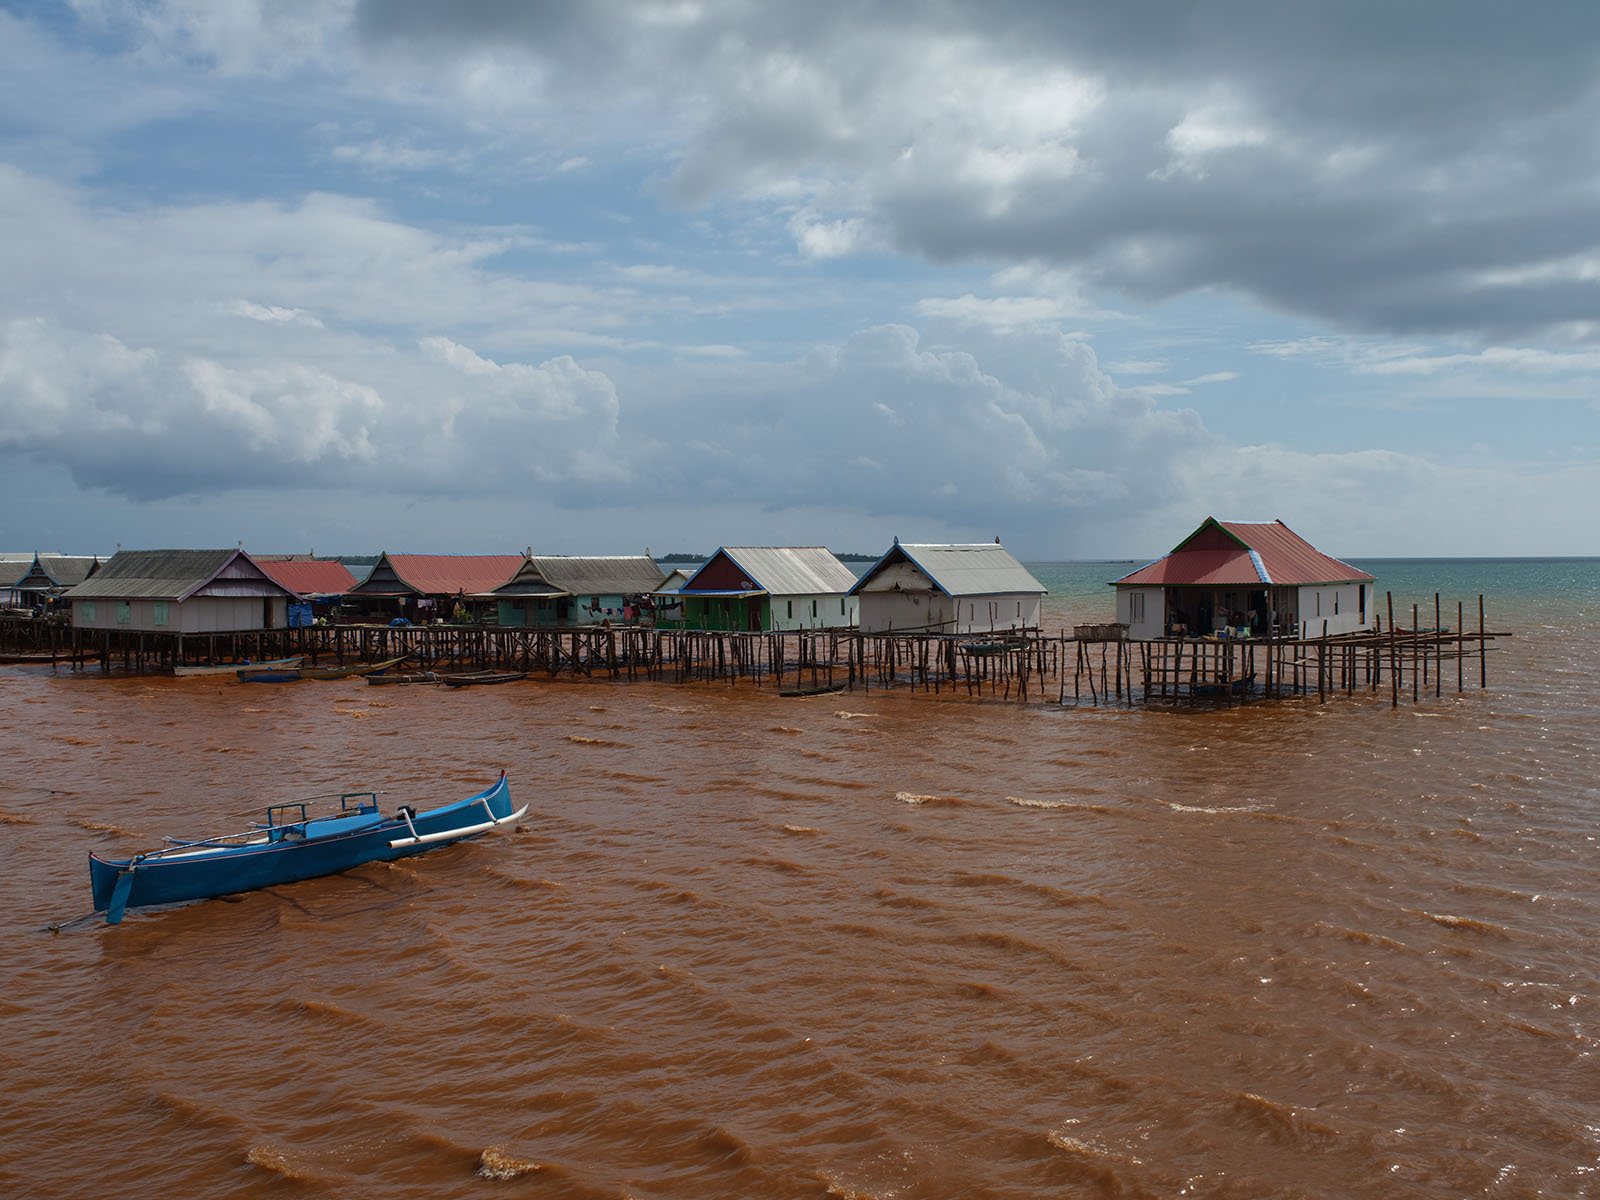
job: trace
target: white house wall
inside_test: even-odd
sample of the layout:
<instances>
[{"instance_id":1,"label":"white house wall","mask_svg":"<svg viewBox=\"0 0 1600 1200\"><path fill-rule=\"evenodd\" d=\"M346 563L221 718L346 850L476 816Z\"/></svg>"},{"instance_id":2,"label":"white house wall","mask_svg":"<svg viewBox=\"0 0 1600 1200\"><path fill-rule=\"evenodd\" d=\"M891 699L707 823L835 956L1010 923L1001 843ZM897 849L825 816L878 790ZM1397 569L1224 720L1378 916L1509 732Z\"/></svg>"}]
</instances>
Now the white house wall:
<instances>
[{"instance_id":1,"label":"white house wall","mask_svg":"<svg viewBox=\"0 0 1600 1200\"><path fill-rule=\"evenodd\" d=\"M777 630L794 630L828 628L856 628L859 617L859 606L857 596L825 595L774 595L770 597L772 629Z\"/></svg>"},{"instance_id":2,"label":"white house wall","mask_svg":"<svg viewBox=\"0 0 1600 1200\"><path fill-rule=\"evenodd\" d=\"M1116 622L1128 626L1128 637L1135 640L1146 640L1163 636L1165 632L1165 601L1163 589L1158 587L1141 588L1119 587L1116 592Z\"/></svg>"},{"instance_id":3,"label":"white house wall","mask_svg":"<svg viewBox=\"0 0 1600 1200\"><path fill-rule=\"evenodd\" d=\"M964 596L955 598L956 618L956 633L982 633L1004 631L1017 631L1038 626L1042 598L1038 595L1002 594L991 596Z\"/></svg>"},{"instance_id":4,"label":"white house wall","mask_svg":"<svg viewBox=\"0 0 1600 1200\"><path fill-rule=\"evenodd\" d=\"M869 633L908 632L927 630L938 632L948 632L953 621L952 601L942 593L923 591L881 591L873 589L860 592L860 629Z\"/></svg>"},{"instance_id":5,"label":"white house wall","mask_svg":"<svg viewBox=\"0 0 1600 1200\"><path fill-rule=\"evenodd\" d=\"M1042 597L1036 594L1009 594L950 597L941 592L886 592L871 590L862 592L861 629L871 633L927 631L960 634L1016 631L1039 626Z\"/></svg>"},{"instance_id":6,"label":"white house wall","mask_svg":"<svg viewBox=\"0 0 1600 1200\"><path fill-rule=\"evenodd\" d=\"M1354 583L1305 586L1298 590L1298 617L1300 637L1311 638L1355 632L1372 627L1375 614L1374 584L1366 584L1364 598L1365 608L1363 612L1363 585Z\"/></svg>"},{"instance_id":7,"label":"white house wall","mask_svg":"<svg viewBox=\"0 0 1600 1200\"><path fill-rule=\"evenodd\" d=\"M271 628L284 628L287 624L287 598L241 597L195 597L185 602L138 599L123 602L109 598L72 601L73 623L76 628L162 632L200 633L255 631L263 628L264 605L271 604ZM167 618L164 624L157 624L157 606L165 602ZM124 602L127 610L125 620L118 620ZM87 606L92 606L93 617L89 619Z\"/></svg>"}]
</instances>

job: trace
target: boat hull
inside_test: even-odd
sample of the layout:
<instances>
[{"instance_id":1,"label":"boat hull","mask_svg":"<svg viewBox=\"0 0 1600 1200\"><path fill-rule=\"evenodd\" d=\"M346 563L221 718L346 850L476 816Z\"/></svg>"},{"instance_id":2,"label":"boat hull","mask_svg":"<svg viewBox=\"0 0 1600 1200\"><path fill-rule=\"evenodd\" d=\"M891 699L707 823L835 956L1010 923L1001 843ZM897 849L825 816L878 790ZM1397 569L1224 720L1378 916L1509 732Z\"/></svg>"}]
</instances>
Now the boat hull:
<instances>
[{"instance_id":1,"label":"boat hull","mask_svg":"<svg viewBox=\"0 0 1600 1200\"><path fill-rule=\"evenodd\" d=\"M167 851L128 860L111 860L89 855L94 908L115 923L123 908L183 902L254 890L337 873L370 862L395 860L480 835L496 825L514 820L523 810L513 813L506 779L503 774L493 786L466 799L415 814L409 819L377 815L370 821L349 818L309 823L307 830L324 824L331 831L321 836L283 837L243 845ZM117 894L120 885L126 889L119 904Z\"/></svg>"},{"instance_id":2,"label":"boat hull","mask_svg":"<svg viewBox=\"0 0 1600 1200\"><path fill-rule=\"evenodd\" d=\"M478 672L472 673L440 676L438 680L447 686L457 687L504 684L523 680L526 676L526 672Z\"/></svg>"},{"instance_id":3,"label":"boat hull","mask_svg":"<svg viewBox=\"0 0 1600 1200\"><path fill-rule=\"evenodd\" d=\"M295 669L280 669L268 667L238 669L236 673L241 682L268 683L293 682L303 680L329 680L372 675L389 669L404 661L409 654L377 663L358 664L338 667L299 667Z\"/></svg>"},{"instance_id":4,"label":"boat hull","mask_svg":"<svg viewBox=\"0 0 1600 1200\"><path fill-rule=\"evenodd\" d=\"M235 675L241 670L287 670L298 668L303 660L303 656L253 662L238 662L215 665L178 666L173 668L173 675L180 677L219 675Z\"/></svg>"},{"instance_id":5,"label":"boat hull","mask_svg":"<svg viewBox=\"0 0 1600 1200\"><path fill-rule=\"evenodd\" d=\"M370 685L431 685L439 682L439 675L434 672L414 672L402 674L373 674L365 676L366 683Z\"/></svg>"}]
</instances>

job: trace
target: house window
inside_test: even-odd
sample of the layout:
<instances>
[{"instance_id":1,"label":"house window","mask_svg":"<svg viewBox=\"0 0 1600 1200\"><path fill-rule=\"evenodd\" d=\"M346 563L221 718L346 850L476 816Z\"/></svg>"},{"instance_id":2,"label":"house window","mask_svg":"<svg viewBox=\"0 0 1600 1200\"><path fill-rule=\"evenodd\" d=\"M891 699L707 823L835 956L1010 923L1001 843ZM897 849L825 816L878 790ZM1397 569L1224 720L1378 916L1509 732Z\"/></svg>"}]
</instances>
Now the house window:
<instances>
[{"instance_id":1,"label":"house window","mask_svg":"<svg viewBox=\"0 0 1600 1200\"><path fill-rule=\"evenodd\" d=\"M789 599L786 603L786 614L788 619L793 619L793 601Z\"/></svg>"},{"instance_id":2,"label":"house window","mask_svg":"<svg viewBox=\"0 0 1600 1200\"><path fill-rule=\"evenodd\" d=\"M1141 592L1132 592L1129 597L1129 610L1130 622L1136 624L1144 623L1145 617L1145 594Z\"/></svg>"},{"instance_id":3,"label":"house window","mask_svg":"<svg viewBox=\"0 0 1600 1200\"><path fill-rule=\"evenodd\" d=\"M1333 598L1333 612L1335 616L1339 615L1340 609L1340 602L1339 593L1336 591Z\"/></svg>"},{"instance_id":4,"label":"house window","mask_svg":"<svg viewBox=\"0 0 1600 1200\"><path fill-rule=\"evenodd\" d=\"M154 601L153 606L153 623L155 627L160 628L167 627L169 622L169 603L165 601Z\"/></svg>"},{"instance_id":5,"label":"house window","mask_svg":"<svg viewBox=\"0 0 1600 1200\"><path fill-rule=\"evenodd\" d=\"M126 601L119 601L117 605L116 614L116 623L120 626L129 624L131 619L131 604Z\"/></svg>"},{"instance_id":6,"label":"house window","mask_svg":"<svg viewBox=\"0 0 1600 1200\"><path fill-rule=\"evenodd\" d=\"M814 598L811 603L811 615L814 620L818 615L818 601Z\"/></svg>"},{"instance_id":7,"label":"house window","mask_svg":"<svg viewBox=\"0 0 1600 1200\"><path fill-rule=\"evenodd\" d=\"M1320 617L1321 615L1321 594L1320 590L1315 593L1315 616Z\"/></svg>"},{"instance_id":8,"label":"house window","mask_svg":"<svg viewBox=\"0 0 1600 1200\"><path fill-rule=\"evenodd\" d=\"M86 624L93 624L96 618L96 605L94 601L79 601L79 612L82 623Z\"/></svg>"},{"instance_id":9,"label":"house window","mask_svg":"<svg viewBox=\"0 0 1600 1200\"><path fill-rule=\"evenodd\" d=\"M846 601L844 597L840 597L840 612L841 616L846 614Z\"/></svg>"}]
</instances>

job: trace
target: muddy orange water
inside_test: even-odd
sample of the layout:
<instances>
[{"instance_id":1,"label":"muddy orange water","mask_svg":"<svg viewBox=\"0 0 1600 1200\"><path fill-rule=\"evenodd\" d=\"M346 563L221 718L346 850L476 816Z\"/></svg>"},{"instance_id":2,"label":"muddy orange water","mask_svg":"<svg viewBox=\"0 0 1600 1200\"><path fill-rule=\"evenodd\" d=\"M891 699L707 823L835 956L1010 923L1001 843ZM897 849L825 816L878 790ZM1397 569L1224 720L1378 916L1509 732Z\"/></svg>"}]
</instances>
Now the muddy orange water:
<instances>
[{"instance_id":1,"label":"muddy orange water","mask_svg":"<svg viewBox=\"0 0 1600 1200\"><path fill-rule=\"evenodd\" d=\"M0 1019L0 1195L440 1197L1573 1197L1600 1194L1600 1150L1597 616L1528 610L1492 664L1491 689L1390 711L1387 699L1296 702L1200 713L1087 710L877 693L790 700L744 687L540 682L455 691L313 682L274 687L1 667L0 912L6 940ZM48 932L88 908L87 852L134 852L169 834L216 832L259 804L348 788L382 788L385 808L454 799L488 784L502 766L529 812L519 831L307 883Z\"/></svg>"}]
</instances>

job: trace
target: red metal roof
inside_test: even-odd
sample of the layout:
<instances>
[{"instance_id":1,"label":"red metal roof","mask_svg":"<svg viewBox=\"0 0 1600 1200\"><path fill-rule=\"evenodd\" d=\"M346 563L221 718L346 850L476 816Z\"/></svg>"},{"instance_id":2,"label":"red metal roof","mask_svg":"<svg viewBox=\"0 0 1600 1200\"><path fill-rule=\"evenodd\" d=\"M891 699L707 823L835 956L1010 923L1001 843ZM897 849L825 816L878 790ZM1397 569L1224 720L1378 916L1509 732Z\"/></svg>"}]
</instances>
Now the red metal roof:
<instances>
[{"instance_id":1,"label":"red metal roof","mask_svg":"<svg viewBox=\"0 0 1600 1200\"><path fill-rule=\"evenodd\" d=\"M454 595L461 592L470 595L490 592L511 580L519 571L524 561L523 555L435 555L389 554L387 559L397 576L406 584L422 595Z\"/></svg>"},{"instance_id":2,"label":"red metal roof","mask_svg":"<svg viewBox=\"0 0 1600 1200\"><path fill-rule=\"evenodd\" d=\"M266 575L281 586L302 596L333 595L347 593L355 584L355 577L342 563L335 561L322 561L257 559L257 564Z\"/></svg>"},{"instance_id":3,"label":"red metal roof","mask_svg":"<svg viewBox=\"0 0 1600 1200\"><path fill-rule=\"evenodd\" d=\"M1373 581L1373 576L1318 551L1280 521L1267 523L1221 522L1209 517L1198 529L1163 558L1115 582L1120 586L1302 586L1328 583Z\"/></svg>"}]
</instances>

